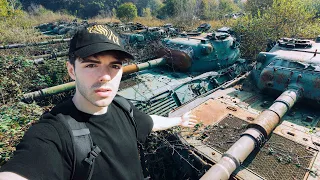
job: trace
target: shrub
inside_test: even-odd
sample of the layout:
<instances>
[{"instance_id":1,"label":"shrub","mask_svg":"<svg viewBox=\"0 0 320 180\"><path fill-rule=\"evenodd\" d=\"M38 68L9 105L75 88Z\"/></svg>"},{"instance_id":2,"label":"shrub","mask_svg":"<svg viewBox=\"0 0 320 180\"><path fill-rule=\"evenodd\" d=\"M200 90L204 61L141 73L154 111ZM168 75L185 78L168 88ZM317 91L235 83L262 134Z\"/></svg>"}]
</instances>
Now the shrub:
<instances>
[{"instance_id":1,"label":"shrub","mask_svg":"<svg viewBox=\"0 0 320 180\"><path fill-rule=\"evenodd\" d=\"M137 10L136 6L132 3L125 3L121 5L120 5L117 10L117 16L121 21L125 21L127 22L133 20L136 16L137 18Z\"/></svg>"},{"instance_id":2,"label":"shrub","mask_svg":"<svg viewBox=\"0 0 320 180\"><path fill-rule=\"evenodd\" d=\"M17 102L11 105L4 105L0 106L0 166L4 164L13 155L13 151L15 151L15 147L23 136L25 131L31 126L31 124L38 120L43 111L38 105L34 104L26 104L21 102Z\"/></svg>"},{"instance_id":3,"label":"shrub","mask_svg":"<svg viewBox=\"0 0 320 180\"><path fill-rule=\"evenodd\" d=\"M310 9L310 1L290 0L274 0L272 5L269 9L265 10L262 15L258 13L255 17L249 14L242 18L239 18L233 27L235 31L242 35L241 50L242 53L245 57L254 59L257 54L262 51L266 51L266 46L268 41L275 41L282 37L292 37L296 38L303 37L310 37L311 32L315 37L317 32L320 28L315 24L318 22L312 19L315 15L315 9Z\"/></svg>"}]
</instances>

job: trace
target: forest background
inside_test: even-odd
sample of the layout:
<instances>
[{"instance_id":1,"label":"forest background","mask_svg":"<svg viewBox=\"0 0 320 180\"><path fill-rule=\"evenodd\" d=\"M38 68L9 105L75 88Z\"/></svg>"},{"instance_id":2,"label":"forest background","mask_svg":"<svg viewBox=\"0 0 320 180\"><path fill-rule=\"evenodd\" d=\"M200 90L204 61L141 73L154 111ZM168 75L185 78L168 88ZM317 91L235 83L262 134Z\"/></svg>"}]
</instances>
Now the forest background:
<instances>
[{"instance_id":1,"label":"forest background","mask_svg":"<svg viewBox=\"0 0 320 180\"><path fill-rule=\"evenodd\" d=\"M303 38L313 39L320 34L320 0L314 0L94 0L90 1L80 0L0 0L0 46L16 43L29 43L41 41L38 30L33 27L40 24L59 21L65 21L70 22L75 19L103 23L119 21L126 22L130 21L142 23L147 26L160 26L166 23L171 23L175 26L190 30L194 29L202 23L207 22L215 29L225 26L231 27L241 38L241 54L247 59L254 60L258 53L266 50L267 44L282 37ZM42 65L35 65L29 61L27 55L33 49L27 48L22 52L0 51L0 166L10 158L17 144L28 127L37 120L42 113L47 110L51 101L48 98L45 106L38 103L26 104L20 101L22 94L35 90L56 85L70 81L64 67L64 63L59 61L49 61Z\"/></svg>"}]
</instances>

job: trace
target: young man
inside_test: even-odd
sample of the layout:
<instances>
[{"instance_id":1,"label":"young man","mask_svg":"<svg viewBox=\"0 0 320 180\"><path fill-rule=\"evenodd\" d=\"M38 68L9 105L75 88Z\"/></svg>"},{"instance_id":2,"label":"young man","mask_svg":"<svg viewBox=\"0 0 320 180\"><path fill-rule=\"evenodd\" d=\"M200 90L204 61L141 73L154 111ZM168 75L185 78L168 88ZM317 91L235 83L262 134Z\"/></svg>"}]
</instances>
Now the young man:
<instances>
[{"instance_id":1,"label":"young man","mask_svg":"<svg viewBox=\"0 0 320 180\"><path fill-rule=\"evenodd\" d=\"M31 179L59 179L63 180L70 179L78 179L71 175L74 173L73 143L68 129L62 122L64 117L71 117L79 122L84 122L88 128L94 145L98 145L101 151L94 161L95 165L91 180L117 180L126 179L134 180L143 179L137 146L137 138L140 142L144 141L151 131L163 130L178 125L185 127L192 127L197 123L197 119L188 113L181 117L169 118L153 115L150 116L140 111L131 104L136 125L136 128L130 122L123 109L114 103L114 99L118 90L122 75L122 62L127 59L133 59L132 55L125 51L118 36L112 30L105 26L101 25L92 25L78 31L71 40L67 65L68 72L71 78L75 80L76 84L76 91L73 98L53 108L51 112L43 115L37 124L33 125L27 132L17 148L14 157L1 168L0 179L14 179L18 180Z\"/></svg>"}]
</instances>

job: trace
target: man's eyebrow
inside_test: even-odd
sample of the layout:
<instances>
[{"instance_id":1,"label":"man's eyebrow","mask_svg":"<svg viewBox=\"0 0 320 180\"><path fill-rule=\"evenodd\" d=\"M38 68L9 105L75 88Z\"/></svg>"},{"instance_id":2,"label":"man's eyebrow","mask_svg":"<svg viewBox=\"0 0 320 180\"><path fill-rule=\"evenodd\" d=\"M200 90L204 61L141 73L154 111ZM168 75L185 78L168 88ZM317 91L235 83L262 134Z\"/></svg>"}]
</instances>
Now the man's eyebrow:
<instances>
[{"instance_id":1,"label":"man's eyebrow","mask_svg":"<svg viewBox=\"0 0 320 180\"><path fill-rule=\"evenodd\" d=\"M94 63L101 64L101 62L102 61L93 59L89 59L85 58L87 59L81 59L83 60L79 63ZM117 61L119 60L110 62L110 64L115 64L122 65L122 61Z\"/></svg>"},{"instance_id":2,"label":"man's eyebrow","mask_svg":"<svg viewBox=\"0 0 320 180\"><path fill-rule=\"evenodd\" d=\"M102 63L98 60L90 59L85 58L87 59L81 59L83 60L79 63L97 63L99 64Z\"/></svg>"},{"instance_id":3,"label":"man's eyebrow","mask_svg":"<svg viewBox=\"0 0 320 180\"><path fill-rule=\"evenodd\" d=\"M115 64L122 65L123 64L122 61L113 61L109 63L111 64Z\"/></svg>"}]
</instances>

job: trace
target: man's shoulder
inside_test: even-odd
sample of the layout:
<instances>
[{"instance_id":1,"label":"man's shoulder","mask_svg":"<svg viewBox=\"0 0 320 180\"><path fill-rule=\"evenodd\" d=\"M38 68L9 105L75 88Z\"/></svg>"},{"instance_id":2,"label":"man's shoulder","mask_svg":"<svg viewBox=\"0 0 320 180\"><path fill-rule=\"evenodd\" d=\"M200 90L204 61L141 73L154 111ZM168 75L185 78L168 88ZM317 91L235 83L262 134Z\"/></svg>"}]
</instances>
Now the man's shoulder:
<instances>
[{"instance_id":1,"label":"man's shoulder","mask_svg":"<svg viewBox=\"0 0 320 180\"><path fill-rule=\"evenodd\" d=\"M72 112L74 109L75 111L75 105L73 103L71 98L68 98L68 99L59 104L52 108L50 112L49 113L55 116L58 114L68 114Z\"/></svg>"},{"instance_id":2,"label":"man's shoulder","mask_svg":"<svg viewBox=\"0 0 320 180\"><path fill-rule=\"evenodd\" d=\"M61 123L61 116L57 116L60 114L66 115L70 115L72 114L72 110L74 105L71 99L69 99L57 105L51 109L51 111L45 113L41 116L39 122L38 120L38 124L48 123L57 129L61 128L62 125L63 127L63 123Z\"/></svg>"}]
</instances>

